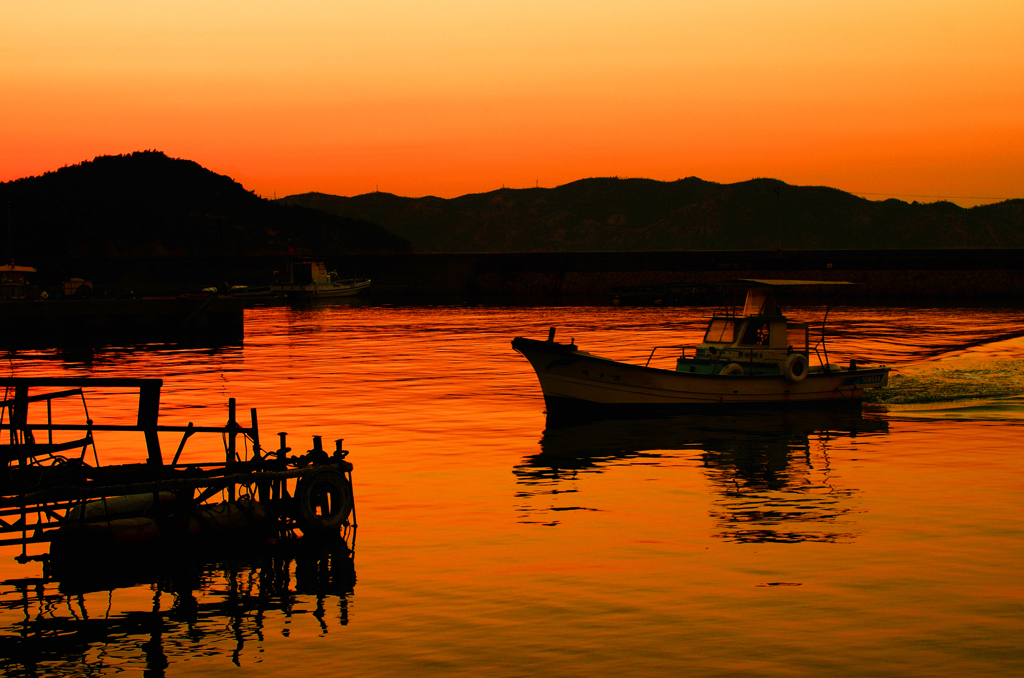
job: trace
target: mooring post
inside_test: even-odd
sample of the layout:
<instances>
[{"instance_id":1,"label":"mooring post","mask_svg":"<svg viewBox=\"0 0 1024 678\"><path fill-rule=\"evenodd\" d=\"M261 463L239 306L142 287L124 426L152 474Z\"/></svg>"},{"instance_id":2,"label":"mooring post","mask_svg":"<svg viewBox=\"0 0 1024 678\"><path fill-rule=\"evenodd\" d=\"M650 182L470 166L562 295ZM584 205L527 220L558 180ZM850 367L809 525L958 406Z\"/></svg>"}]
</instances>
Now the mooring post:
<instances>
[{"instance_id":1,"label":"mooring post","mask_svg":"<svg viewBox=\"0 0 1024 678\"><path fill-rule=\"evenodd\" d=\"M250 436L253 443L253 452L254 458L258 460L262 458L262 450L260 449L258 425L256 408L250 408L251 422Z\"/></svg>"},{"instance_id":2,"label":"mooring post","mask_svg":"<svg viewBox=\"0 0 1024 678\"><path fill-rule=\"evenodd\" d=\"M236 458L236 402L235 398L229 398L229 417L227 425L228 432L226 456L226 464L225 473L230 474ZM234 483L229 483L227 487L228 495L228 501L235 501L235 487Z\"/></svg>"},{"instance_id":3,"label":"mooring post","mask_svg":"<svg viewBox=\"0 0 1024 678\"><path fill-rule=\"evenodd\" d=\"M286 440L287 436L287 432L279 432L280 445L276 455L279 466L278 470L285 470L287 465L287 452L291 450L287 445ZM286 498L287 494L287 489L286 480L282 479L274 480L276 491L276 498Z\"/></svg>"},{"instance_id":4,"label":"mooring post","mask_svg":"<svg viewBox=\"0 0 1024 678\"><path fill-rule=\"evenodd\" d=\"M14 402L11 407L11 439L12 445L16 443L27 443L27 420L28 398L28 386L18 385L15 389L15 395ZM22 528L21 558L27 558L27 505L23 492L21 498L21 506L20 520ZM18 466L28 466L28 458L24 457L18 460ZM16 432L22 428L20 435Z\"/></svg>"},{"instance_id":5,"label":"mooring post","mask_svg":"<svg viewBox=\"0 0 1024 678\"><path fill-rule=\"evenodd\" d=\"M286 439L287 437L287 432L279 432L280 445L277 451L277 460L283 464L285 464L287 459L286 454L291 449L287 447Z\"/></svg>"},{"instance_id":6,"label":"mooring post","mask_svg":"<svg viewBox=\"0 0 1024 678\"><path fill-rule=\"evenodd\" d=\"M28 387L24 385L17 385L14 390L15 394L13 403L10 408L11 429L10 436L10 441L11 445L27 442L25 434L27 423L28 395ZM18 462L23 466L28 461L24 459Z\"/></svg>"},{"instance_id":7,"label":"mooring post","mask_svg":"<svg viewBox=\"0 0 1024 678\"><path fill-rule=\"evenodd\" d=\"M253 448L253 462L256 464L256 468L261 470L265 467L263 463L264 460L260 446L259 439L257 412L256 408L250 408L251 425L250 430L250 436L252 440ZM270 481L257 481L256 489L259 502L267 502L270 498Z\"/></svg>"},{"instance_id":8,"label":"mooring post","mask_svg":"<svg viewBox=\"0 0 1024 678\"><path fill-rule=\"evenodd\" d=\"M140 393L137 426L143 430L146 442L148 454L148 463L159 467L163 464L157 429L159 413L160 393L162 381L158 379L147 380L140 385Z\"/></svg>"}]
</instances>

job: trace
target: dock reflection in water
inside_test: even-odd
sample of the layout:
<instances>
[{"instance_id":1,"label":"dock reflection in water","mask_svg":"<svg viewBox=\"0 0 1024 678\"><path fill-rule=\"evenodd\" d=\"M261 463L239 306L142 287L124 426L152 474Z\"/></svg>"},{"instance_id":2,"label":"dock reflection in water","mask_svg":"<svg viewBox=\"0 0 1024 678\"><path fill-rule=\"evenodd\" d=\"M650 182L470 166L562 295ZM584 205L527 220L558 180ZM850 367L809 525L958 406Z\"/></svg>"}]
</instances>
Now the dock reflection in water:
<instances>
[{"instance_id":1,"label":"dock reflection in water","mask_svg":"<svg viewBox=\"0 0 1024 678\"><path fill-rule=\"evenodd\" d=\"M580 474L604 472L619 464L658 465L681 457L698 461L715 493L712 517L719 531L713 536L732 542L844 542L856 538L857 491L835 480L828 449L835 439L887 435L889 422L881 417L866 416L859 410L842 410L770 411L745 410L723 415L696 414L650 419L619 419L584 422L549 419L540 444L541 452L524 460L514 471L524 488L520 498L559 492L564 480L578 481ZM523 508L524 520L532 522L538 508Z\"/></svg>"},{"instance_id":2,"label":"dock reflection in water","mask_svg":"<svg viewBox=\"0 0 1024 678\"><path fill-rule=\"evenodd\" d=\"M0 604L8 615L20 611L24 619L0 630L0 665L6 675L94 675L120 670L127 662L143 664L148 675L162 675L166 667L194 656L227 655L237 667L258 662L269 635L287 638L304 615L314 618L313 630L323 636L348 624L348 607L356 581L352 534L348 539L312 540L301 539L249 550L216 560L213 555L181 554L148 566L139 561L133 566L120 565L112 570L105 564L68 575L59 584L41 579L4 582L18 591Z\"/></svg>"}]
</instances>

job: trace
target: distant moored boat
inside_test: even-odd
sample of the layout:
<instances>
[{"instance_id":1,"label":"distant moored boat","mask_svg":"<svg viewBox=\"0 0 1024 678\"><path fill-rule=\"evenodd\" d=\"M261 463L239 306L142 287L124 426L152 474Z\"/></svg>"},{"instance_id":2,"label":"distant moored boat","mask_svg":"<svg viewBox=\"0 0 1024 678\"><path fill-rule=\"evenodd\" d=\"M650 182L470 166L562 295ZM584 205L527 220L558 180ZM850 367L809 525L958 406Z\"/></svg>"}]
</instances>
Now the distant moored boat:
<instances>
[{"instance_id":1,"label":"distant moored boat","mask_svg":"<svg viewBox=\"0 0 1024 678\"><path fill-rule=\"evenodd\" d=\"M271 285L272 293L281 294L294 299L316 299L353 296L370 287L371 281L366 278L339 279L336 271L328 272L322 261L298 261L289 264L288 281Z\"/></svg>"}]
</instances>

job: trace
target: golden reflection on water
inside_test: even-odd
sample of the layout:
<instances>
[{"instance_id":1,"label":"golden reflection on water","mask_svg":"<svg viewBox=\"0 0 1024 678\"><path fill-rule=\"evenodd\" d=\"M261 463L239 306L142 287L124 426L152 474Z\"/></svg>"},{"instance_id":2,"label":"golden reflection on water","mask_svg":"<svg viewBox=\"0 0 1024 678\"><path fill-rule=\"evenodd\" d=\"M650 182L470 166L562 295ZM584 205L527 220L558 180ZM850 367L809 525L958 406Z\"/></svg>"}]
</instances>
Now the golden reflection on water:
<instances>
[{"instance_id":1,"label":"golden reflection on water","mask_svg":"<svg viewBox=\"0 0 1024 678\"><path fill-rule=\"evenodd\" d=\"M860 411L802 411L745 411L719 415L685 415L656 419L609 420L548 427L541 441L541 451L515 470L526 489L519 496L567 494L563 486L574 483L579 473L599 472L616 463L659 465L674 455L696 460L715 494L716 507L711 514L720 530L715 536L732 541L760 542L837 541L854 539L855 491L834 480L828 451L835 438L886 435L889 423L878 416L865 418ZM529 519L546 511L583 510L579 507L553 505L543 508L522 507ZM558 525L556 518L545 525Z\"/></svg>"},{"instance_id":2,"label":"golden reflection on water","mask_svg":"<svg viewBox=\"0 0 1024 678\"><path fill-rule=\"evenodd\" d=\"M565 425L546 422L535 375L508 343L516 334L544 338L550 325L592 352L618 359L645 361L650 346L696 342L704 329L704 309L389 307L327 305L302 309L267 307L247 311L245 346L216 349L106 349L88 353L30 352L7 356L14 376L74 375L163 377L163 423L223 424L227 397L237 397L242 412L257 406L264 438L286 430L295 451L307 450L312 435L344 439L353 464L360 525L350 581L330 574L331 560L269 554L205 560L138 575L138 585L76 594L52 583L0 588L0 654L10 675L254 673L392 675L709 675L1013 675L1024 670L1018 639L1024 632L1019 564L1024 553L1019 418L1014 414L1012 370L1024 357L1016 332L1022 314L1008 309L838 309L829 341L830 358L884 361L914 380L915 406L954 413L965 398L988 409L987 420L941 414L925 420L872 406L856 413L748 413ZM138 442L112 435L97 439L104 463L138 461ZM17 566L7 548L0 553L0 579L38 576L37 565ZM185 448L189 460L224 454L217 439ZM127 407L115 398L88 402L90 416ZM167 436L162 447L174 450L179 437Z\"/></svg>"}]
</instances>

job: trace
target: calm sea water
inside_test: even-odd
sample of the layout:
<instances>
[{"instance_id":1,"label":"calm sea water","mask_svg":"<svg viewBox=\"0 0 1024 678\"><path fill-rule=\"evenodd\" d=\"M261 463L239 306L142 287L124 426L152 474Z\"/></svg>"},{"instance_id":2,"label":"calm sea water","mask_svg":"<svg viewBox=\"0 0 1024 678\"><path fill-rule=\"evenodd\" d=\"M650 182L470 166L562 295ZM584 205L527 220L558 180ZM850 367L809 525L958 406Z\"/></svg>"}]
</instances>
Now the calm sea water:
<instances>
[{"instance_id":1,"label":"calm sea water","mask_svg":"<svg viewBox=\"0 0 1024 678\"><path fill-rule=\"evenodd\" d=\"M1024 674L1024 436L1024 311L1001 308L839 308L830 315L830 360L879 361L897 367L890 387L857 413L732 413L547 428L539 386L527 362L509 347L514 335L544 338L550 325L592 353L644 362L652 346L698 342L705 323L704 309L425 307L338 305L304 308L270 307L247 310L245 346L211 350L112 348L92 353L28 352L5 356L11 375L163 377L162 423L222 424L228 397L258 409L264 439L286 430L296 452L309 448L312 435L344 439L354 465L359 526L350 562L339 552L231 554L138 576L138 585L80 593L37 582L41 566L15 564L16 548L0 553L0 664L7 675L118 675L717 676L1003 676ZM101 462L140 461L139 442L110 435L97 438ZM195 459L223 455L220 441L191 442L185 453ZM125 406L112 397L89 399L90 417ZM789 314L812 316L821 309L805 308Z\"/></svg>"}]
</instances>

